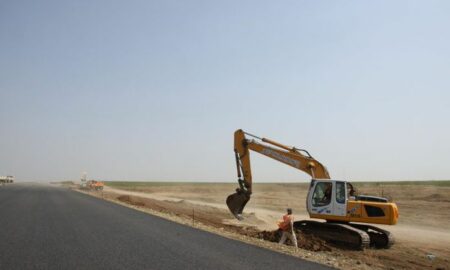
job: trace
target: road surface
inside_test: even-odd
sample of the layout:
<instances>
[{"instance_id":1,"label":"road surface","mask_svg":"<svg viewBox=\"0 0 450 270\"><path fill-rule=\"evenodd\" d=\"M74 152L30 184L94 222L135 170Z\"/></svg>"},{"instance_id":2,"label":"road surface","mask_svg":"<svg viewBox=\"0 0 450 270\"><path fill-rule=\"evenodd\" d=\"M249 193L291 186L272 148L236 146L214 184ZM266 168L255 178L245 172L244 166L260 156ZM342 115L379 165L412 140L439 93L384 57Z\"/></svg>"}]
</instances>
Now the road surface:
<instances>
[{"instance_id":1,"label":"road surface","mask_svg":"<svg viewBox=\"0 0 450 270\"><path fill-rule=\"evenodd\" d=\"M271 269L331 269L324 266L243 243L169 221L122 206L63 188L39 184L15 184L0 187L0 270L11 269L172 269L176 270L199 269Z\"/></svg>"}]
</instances>

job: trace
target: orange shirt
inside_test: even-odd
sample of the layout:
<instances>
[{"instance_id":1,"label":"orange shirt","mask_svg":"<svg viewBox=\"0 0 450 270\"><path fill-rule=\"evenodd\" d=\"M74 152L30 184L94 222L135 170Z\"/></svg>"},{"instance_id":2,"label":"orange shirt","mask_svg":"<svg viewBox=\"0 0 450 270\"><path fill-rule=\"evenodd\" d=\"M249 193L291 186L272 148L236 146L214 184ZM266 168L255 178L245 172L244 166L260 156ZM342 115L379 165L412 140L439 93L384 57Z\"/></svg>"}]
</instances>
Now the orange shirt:
<instances>
[{"instance_id":1,"label":"orange shirt","mask_svg":"<svg viewBox=\"0 0 450 270\"><path fill-rule=\"evenodd\" d=\"M287 231L291 229L291 223L292 223L294 219L293 215L292 215L287 214L283 216L283 220L279 221L278 224L279 228L284 231Z\"/></svg>"}]
</instances>

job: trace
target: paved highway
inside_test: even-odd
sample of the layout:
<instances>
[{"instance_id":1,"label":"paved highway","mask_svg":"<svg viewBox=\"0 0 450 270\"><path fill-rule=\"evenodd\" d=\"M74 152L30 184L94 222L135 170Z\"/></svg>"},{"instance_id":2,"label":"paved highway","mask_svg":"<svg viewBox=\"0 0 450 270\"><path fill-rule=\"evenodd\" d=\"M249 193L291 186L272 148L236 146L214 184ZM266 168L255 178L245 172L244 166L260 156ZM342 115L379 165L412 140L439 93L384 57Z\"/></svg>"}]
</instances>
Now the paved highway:
<instances>
[{"instance_id":1,"label":"paved highway","mask_svg":"<svg viewBox=\"0 0 450 270\"><path fill-rule=\"evenodd\" d=\"M112 203L62 188L36 184L15 184L7 186L0 186L0 270L11 269L172 269L176 270L197 269L271 269L329 269L331 268L260 248L172 222Z\"/></svg>"}]
</instances>

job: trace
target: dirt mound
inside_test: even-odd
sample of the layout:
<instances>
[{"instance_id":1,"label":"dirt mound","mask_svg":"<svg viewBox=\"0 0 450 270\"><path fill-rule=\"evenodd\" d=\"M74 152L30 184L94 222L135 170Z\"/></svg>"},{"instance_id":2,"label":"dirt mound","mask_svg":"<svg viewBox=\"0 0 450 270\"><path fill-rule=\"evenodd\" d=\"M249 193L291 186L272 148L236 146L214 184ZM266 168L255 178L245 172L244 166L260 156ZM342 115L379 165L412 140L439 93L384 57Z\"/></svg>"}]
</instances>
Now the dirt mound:
<instances>
[{"instance_id":1,"label":"dirt mound","mask_svg":"<svg viewBox=\"0 0 450 270\"><path fill-rule=\"evenodd\" d=\"M135 206L148 208L162 213L166 213L190 220L192 220L194 224L200 223L230 231L241 233L247 231L253 232L252 227L243 227L225 224L223 224L223 220L228 218L231 216L227 211L207 206L199 207L184 201L163 201L129 195L116 195L114 198L121 202Z\"/></svg>"},{"instance_id":2,"label":"dirt mound","mask_svg":"<svg viewBox=\"0 0 450 270\"><path fill-rule=\"evenodd\" d=\"M302 233L301 231L296 230L296 235L298 247L306 250L315 251L332 251L331 247L323 240L312 235ZM262 239L272 242L279 242L282 234L282 230L275 230L273 231L263 231L254 233L251 236ZM288 238L287 244L292 245L292 244Z\"/></svg>"},{"instance_id":3,"label":"dirt mound","mask_svg":"<svg viewBox=\"0 0 450 270\"><path fill-rule=\"evenodd\" d=\"M132 197L128 195L122 195L116 198L122 202L137 206L145 206L145 203L144 203L140 201L134 200L133 197Z\"/></svg>"}]
</instances>

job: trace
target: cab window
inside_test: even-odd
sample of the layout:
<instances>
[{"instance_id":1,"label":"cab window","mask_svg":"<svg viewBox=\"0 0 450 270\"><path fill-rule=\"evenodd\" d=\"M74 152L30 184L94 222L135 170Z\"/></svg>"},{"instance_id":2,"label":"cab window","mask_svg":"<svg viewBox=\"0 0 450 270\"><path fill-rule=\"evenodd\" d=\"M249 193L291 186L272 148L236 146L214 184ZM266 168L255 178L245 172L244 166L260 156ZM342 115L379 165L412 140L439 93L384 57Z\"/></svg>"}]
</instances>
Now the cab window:
<instances>
[{"instance_id":1,"label":"cab window","mask_svg":"<svg viewBox=\"0 0 450 270\"><path fill-rule=\"evenodd\" d=\"M331 201L332 187L332 182L319 182L318 184L317 182L313 195L313 206L317 207L318 206L324 206L328 205Z\"/></svg>"},{"instance_id":2,"label":"cab window","mask_svg":"<svg viewBox=\"0 0 450 270\"><path fill-rule=\"evenodd\" d=\"M336 199L337 203L345 203L346 198L344 197L346 196L345 189L345 183L343 182L336 182Z\"/></svg>"}]
</instances>

